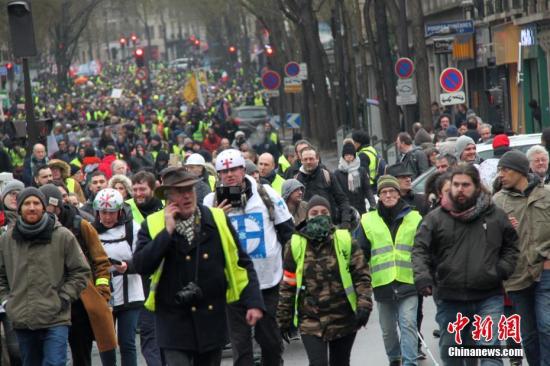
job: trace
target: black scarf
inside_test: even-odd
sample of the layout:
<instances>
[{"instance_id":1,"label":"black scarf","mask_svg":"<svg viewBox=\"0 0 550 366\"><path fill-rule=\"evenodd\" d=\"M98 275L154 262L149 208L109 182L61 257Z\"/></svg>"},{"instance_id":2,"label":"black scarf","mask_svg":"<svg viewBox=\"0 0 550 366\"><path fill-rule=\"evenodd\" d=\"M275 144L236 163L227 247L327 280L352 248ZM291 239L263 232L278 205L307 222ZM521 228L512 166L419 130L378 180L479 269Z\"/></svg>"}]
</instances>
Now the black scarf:
<instances>
[{"instance_id":1,"label":"black scarf","mask_svg":"<svg viewBox=\"0 0 550 366\"><path fill-rule=\"evenodd\" d=\"M152 197L152 198L141 205L136 203L137 207L144 217L145 217L160 210L163 206L162 201L155 197Z\"/></svg>"},{"instance_id":2,"label":"black scarf","mask_svg":"<svg viewBox=\"0 0 550 366\"><path fill-rule=\"evenodd\" d=\"M400 198L395 206L389 208L383 205L380 200L377 209L379 214L382 218L388 227L391 227L393 223L397 217L402 211L407 204Z\"/></svg>"},{"instance_id":3,"label":"black scarf","mask_svg":"<svg viewBox=\"0 0 550 366\"><path fill-rule=\"evenodd\" d=\"M17 241L30 241L34 243L40 243L45 244L50 242L56 220L55 215L51 213L45 213L37 223L33 224L29 224L24 221L21 216L18 217L13 230L13 238Z\"/></svg>"}]
</instances>

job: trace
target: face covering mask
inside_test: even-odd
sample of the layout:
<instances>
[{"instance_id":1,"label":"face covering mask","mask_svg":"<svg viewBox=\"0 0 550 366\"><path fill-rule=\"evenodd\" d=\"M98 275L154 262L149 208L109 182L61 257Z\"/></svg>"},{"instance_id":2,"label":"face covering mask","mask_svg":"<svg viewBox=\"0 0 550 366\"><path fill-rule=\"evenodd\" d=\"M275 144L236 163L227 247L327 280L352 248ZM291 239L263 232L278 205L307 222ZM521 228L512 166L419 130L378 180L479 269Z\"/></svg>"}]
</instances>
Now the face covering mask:
<instances>
[{"instance_id":1,"label":"face covering mask","mask_svg":"<svg viewBox=\"0 0 550 366\"><path fill-rule=\"evenodd\" d=\"M315 241L324 241L328 236L331 230L332 225L331 224L331 217L326 215L320 215L312 218L308 220L306 226L304 230L304 234L308 237Z\"/></svg>"}]
</instances>

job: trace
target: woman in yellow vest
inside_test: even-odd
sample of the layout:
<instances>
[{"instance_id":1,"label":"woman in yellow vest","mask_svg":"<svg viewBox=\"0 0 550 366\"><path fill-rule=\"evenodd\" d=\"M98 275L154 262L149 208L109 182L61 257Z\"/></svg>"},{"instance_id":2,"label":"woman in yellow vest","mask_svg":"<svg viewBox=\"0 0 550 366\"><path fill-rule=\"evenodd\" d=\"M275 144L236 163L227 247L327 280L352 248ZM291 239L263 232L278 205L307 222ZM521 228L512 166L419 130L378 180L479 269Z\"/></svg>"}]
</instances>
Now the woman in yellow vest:
<instances>
[{"instance_id":1,"label":"woman in yellow vest","mask_svg":"<svg viewBox=\"0 0 550 366\"><path fill-rule=\"evenodd\" d=\"M350 364L350 357L357 330L366 325L372 308L370 275L362 252L352 239L348 230L338 230L332 225L329 201L315 194L308 203L307 218L305 226L297 233L293 235L290 244L286 244L283 264L284 276L281 284L277 318L284 339L288 342L288 337L292 324L298 328L311 365L346 366Z\"/></svg>"},{"instance_id":2,"label":"woman in yellow vest","mask_svg":"<svg viewBox=\"0 0 550 366\"><path fill-rule=\"evenodd\" d=\"M256 273L251 260L238 244L238 237L221 209L210 209L197 203L195 188L197 177L181 168L172 168L162 175L163 185L155 189L156 198L168 200L165 209L152 214L147 217L138 236L138 242L131 267L144 276L152 275L149 295L144 307L155 312L157 344L161 349L168 365L220 365L221 353L227 339L226 303L238 302L249 325L253 327L263 314L264 306Z\"/></svg>"}]
</instances>

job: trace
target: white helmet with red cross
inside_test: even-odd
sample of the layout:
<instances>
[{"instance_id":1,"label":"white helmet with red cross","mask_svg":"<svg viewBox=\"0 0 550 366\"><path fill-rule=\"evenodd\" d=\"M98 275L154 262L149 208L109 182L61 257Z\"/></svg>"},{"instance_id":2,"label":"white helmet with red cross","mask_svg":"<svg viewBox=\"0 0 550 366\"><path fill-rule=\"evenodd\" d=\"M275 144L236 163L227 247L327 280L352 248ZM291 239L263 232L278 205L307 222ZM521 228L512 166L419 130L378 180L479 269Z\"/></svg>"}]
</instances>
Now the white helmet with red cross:
<instances>
[{"instance_id":1,"label":"white helmet with red cross","mask_svg":"<svg viewBox=\"0 0 550 366\"><path fill-rule=\"evenodd\" d=\"M216 167L216 171L220 171L229 169L237 167L245 167L245 160L242 155L241 152L235 149L227 149L218 154L216 158L216 162L215 167Z\"/></svg>"}]
</instances>

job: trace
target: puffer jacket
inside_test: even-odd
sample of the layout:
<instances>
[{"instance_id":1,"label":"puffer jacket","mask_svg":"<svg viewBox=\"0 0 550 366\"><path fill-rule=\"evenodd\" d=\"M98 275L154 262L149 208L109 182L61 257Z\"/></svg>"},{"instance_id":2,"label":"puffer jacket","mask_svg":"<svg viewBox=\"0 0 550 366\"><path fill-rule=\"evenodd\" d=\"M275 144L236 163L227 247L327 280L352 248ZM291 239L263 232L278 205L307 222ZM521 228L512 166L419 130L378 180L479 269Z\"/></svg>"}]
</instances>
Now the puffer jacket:
<instances>
[{"instance_id":1,"label":"puffer jacket","mask_svg":"<svg viewBox=\"0 0 550 366\"><path fill-rule=\"evenodd\" d=\"M521 193L516 191L503 189L492 197L496 205L504 210L506 214L517 219L519 225L517 229L519 237L519 249L521 254L514 272L504 284L507 291L518 291L527 288L537 280L542 272L544 260L550 258L550 212L550 188L532 177L526 192Z\"/></svg>"},{"instance_id":2,"label":"puffer jacket","mask_svg":"<svg viewBox=\"0 0 550 366\"><path fill-rule=\"evenodd\" d=\"M518 246L518 237L505 212L491 203L488 195L483 192L477 201L475 210L469 217L460 219L452 216L445 208L439 207L426 215L416 235L412 253L412 260L416 287L419 291L428 286L434 286L434 295L442 300L459 301L476 301L504 293L502 284L514 271L519 253Z\"/></svg>"},{"instance_id":3,"label":"puffer jacket","mask_svg":"<svg viewBox=\"0 0 550 366\"><path fill-rule=\"evenodd\" d=\"M91 275L89 267L77 241L73 234L56 220L51 228L51 238L47 241L36 239L29 241L25 240L14 232L14 228L10 228L7 233L0 238L0 301L7 301L5 307L7 315L12 322L15 329L40 329L63 325L70 325L71 313L69 304L78 299L81 291L85 289Z\"/></svg>"},{"instance_id":4,"label":"puffer jacket","mask_svg":"<svg viewBox=\"0 0 550 366\"><path fill-rule=\"evenodd\" d=\"M326 341L334 340L356 332L358 328L353 311L348 301L341 279L332 235L325 242L313 245L308 241L306 248L304 261L302 287L298 301L299 327L301 334L313 335L322 338ZM372 291L370 274L362 252L354 241L351 247L351 256L349 264L349 269L357 296L357 309L372 310ZM277 321L281 327L289 328L293 320L296 291L296 285L282 281L280 287L280 295L277 313ZM284 261L283 266L285 273L296 273L297 266L292 254L290 241L285 247Z\"/></svg>"}]
</instances>

